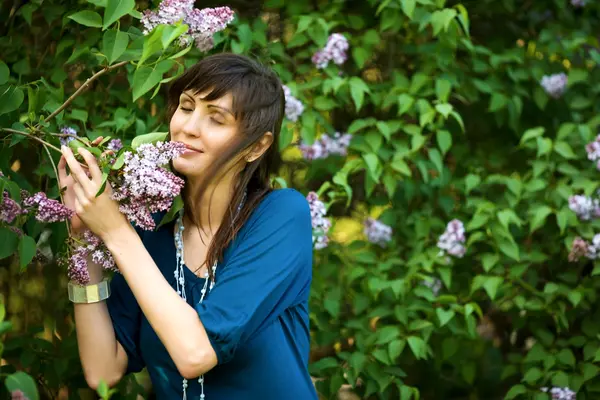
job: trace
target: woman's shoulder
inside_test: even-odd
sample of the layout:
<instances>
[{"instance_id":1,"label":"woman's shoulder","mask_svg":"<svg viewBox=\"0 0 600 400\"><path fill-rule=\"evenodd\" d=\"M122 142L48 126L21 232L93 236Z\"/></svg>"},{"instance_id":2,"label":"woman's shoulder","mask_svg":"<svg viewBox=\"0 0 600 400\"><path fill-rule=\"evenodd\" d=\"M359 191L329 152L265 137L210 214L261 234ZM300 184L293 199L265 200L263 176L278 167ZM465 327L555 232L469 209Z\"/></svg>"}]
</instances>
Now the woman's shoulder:
<instances>
[{"instance_id":1,"label":"woman's shoulder","mask_svg":"<svg viewBox=\"0 0 600 400\"><path fill-rule=\"evenodd\" d=\"M253 215L255 220L267 219L272 220L282 219L280 220L299 219L310 220L310 208L305 196L295 189L288 188L274 190L267 194L264 198L258 205Z\"/></svg>"}]
</instances>

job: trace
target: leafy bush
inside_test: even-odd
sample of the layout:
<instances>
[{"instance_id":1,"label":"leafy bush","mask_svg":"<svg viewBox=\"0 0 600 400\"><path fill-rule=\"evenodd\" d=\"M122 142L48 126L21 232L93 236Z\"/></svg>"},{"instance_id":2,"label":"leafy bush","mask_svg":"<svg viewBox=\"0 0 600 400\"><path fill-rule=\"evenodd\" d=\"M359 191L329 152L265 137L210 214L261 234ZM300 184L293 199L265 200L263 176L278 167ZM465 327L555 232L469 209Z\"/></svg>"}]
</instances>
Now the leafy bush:
<instances>
[{"instance_id":1,"label":"leafy bush","mask_svg":"<svg viewBox=\"0 0 600 400\"><path fill-rule=\"evenodd\" d=\"M599 397L600 323L597 294L600 285L594 234L598 233L596 145L591 145L598 131L600 45L596 36L600 5L584 0L536 2L482 0L465 4L442 0L382 0L327 2L268 0L233 4L237 17L230 27L214 36L215 50L249 54L274 67L287 87L288 110L279 146L285 161L275 182L319 195L334 226L322 221L315 260L311 305L312 340L311 369L323 397L332 398L347 383L362 397L387 399L518 398L550 399L544 388L571 388L581 400ZM139 12L157 5L111 0L26 2L5 2L0 10L0 55L0 138L0 188L18 202L21 190L45 192L49 198L60 198L52 165L58 156L39 139L58 147L57 131L72 126L82 138L117 137L129 143L136 135L166 131L164 85L205 54L192 46L183 50L176 45L185 28L167 24L144 36ZM4 338L2 371L8 391L22 390L29 398L79 396L85 385L78 362L64 269L56 265L56 258L65 251L65 224L44 224L25 214L10 223L0 222L0 250L2 282L8 317L0 326ZM118 387L122 397L143 390L131 378Z\"/></svg>"}]
</instances>

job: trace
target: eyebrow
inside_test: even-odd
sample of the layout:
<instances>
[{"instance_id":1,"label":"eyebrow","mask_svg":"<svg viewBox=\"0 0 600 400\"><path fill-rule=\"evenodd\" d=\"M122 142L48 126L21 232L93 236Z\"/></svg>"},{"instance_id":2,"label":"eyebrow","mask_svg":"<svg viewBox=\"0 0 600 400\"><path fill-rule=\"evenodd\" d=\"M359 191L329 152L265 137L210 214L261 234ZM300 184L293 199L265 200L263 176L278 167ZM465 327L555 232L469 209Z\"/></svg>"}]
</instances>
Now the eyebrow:
<instances>
[{"instance_id":1,"label":"eyebrow","mask_svg":"<svg viewBox=\"0 0 600 400\"><path fill-rule=\"evenodd\" d=\"M206 106L209 108L215 108L219 109L228 113L232 116L235 117L234 113L230 110L230 109L213 104L210 104ZM190 95L184 92L182 92L182 95L184 95L190 99L190 100L195 101L195 99Z\"/></svg>"}]
</instances>

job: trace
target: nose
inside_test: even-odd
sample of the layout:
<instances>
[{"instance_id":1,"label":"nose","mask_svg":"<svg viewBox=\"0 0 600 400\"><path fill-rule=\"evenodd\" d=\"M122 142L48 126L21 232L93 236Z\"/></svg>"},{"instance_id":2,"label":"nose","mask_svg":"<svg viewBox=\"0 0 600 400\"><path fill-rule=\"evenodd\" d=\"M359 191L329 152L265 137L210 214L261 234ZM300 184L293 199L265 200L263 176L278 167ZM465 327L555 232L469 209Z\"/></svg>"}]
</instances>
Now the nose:
<instances>
[{"instance_id":1,"label":"nose","mask_svg":"<svg viewBox=\"0 0 600 400\"><path fill-rule=\"evenodd\" d=\"M182 127L182 132L187 136L198 137L201 135L202 127L201 128L202 123L202 119L201 115L199 115L198 111L194 111L193 113L189 115Z\"/></svg>"}]
</instances>

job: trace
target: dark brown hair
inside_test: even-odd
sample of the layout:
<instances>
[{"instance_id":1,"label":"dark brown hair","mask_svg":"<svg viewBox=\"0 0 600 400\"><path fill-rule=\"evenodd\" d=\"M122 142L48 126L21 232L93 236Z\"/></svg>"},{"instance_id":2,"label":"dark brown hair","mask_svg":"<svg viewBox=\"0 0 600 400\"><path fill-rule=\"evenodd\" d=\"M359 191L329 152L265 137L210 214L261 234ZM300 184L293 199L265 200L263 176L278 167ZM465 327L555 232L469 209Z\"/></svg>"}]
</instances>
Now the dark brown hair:
<instances>
[{"instance_id":1,"label":"dark brown hair","mask_svg":"<svg viewBox=\"0 0 600 400\"><path fill-rule=\"evenodd\" d=\"M188 69L172 83L169 89L167 114L170 121L179 104L179 99L182 92L190 90L195 94L209 92L203 99L211 102L231 92L233 100L232 109L238 125L238 133L226 150L205 172L200 188L197 192L191 193L184 188L183 195L185 201L184 212L200 227L200 213L192 207L195 203L192 199L202 198L210 184L218 178L226 164L245 150L250 148L267 132L272 132L274 141L271 146L261 157L246 165L238 178L232 199L224 218L214 236L207 252L206 264L211 275L211 267L215 261L222 261L224 252L260 201L271 191L270 177L277 167L279 161L278 142L285 106L285 101L282 84L275 72L256 61L244 56L227 53L222 53L206 57ZM245 201L238 215L236 209ZM243 199L245 192L247 197Z\"/></svg>"}]
</instances>

